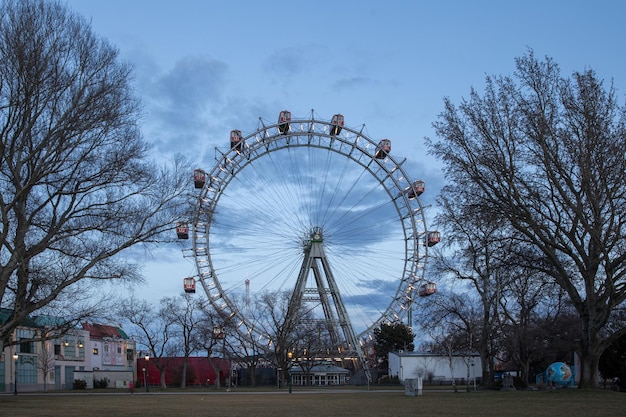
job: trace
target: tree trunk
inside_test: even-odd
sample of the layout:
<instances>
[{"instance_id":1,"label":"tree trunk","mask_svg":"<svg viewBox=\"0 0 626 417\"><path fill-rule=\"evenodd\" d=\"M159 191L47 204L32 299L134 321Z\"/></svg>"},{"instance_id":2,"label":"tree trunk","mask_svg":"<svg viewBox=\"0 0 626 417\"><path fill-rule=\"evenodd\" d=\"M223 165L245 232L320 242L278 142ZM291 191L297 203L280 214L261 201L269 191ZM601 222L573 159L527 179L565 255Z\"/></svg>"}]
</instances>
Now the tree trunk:
<instances>
[{"instance_id":1,"label":"tree trunk","mask_svg":"<svg viewBox=\"0 0 626 417\"><path fill-rule=\"evenodd\" d=\"M215 383L215 388L219 389L221 386L221 380L220 382L221 377L220 373L221 367L221 361L219 362L219 366L216 366L213 359L209 357L208 360L211 367L214 373Z\"/></svg>"},{"instance_id":2,"label":"tree trunk","mask_svg":"<svg viewBox=\"0 0 626 417\"><path fill-rule=\"evenodd\" d=\"M250 381L250 385L252 386L256 386L256 380L255 376L256 372L256 367L257 366L253 365L249 367Z\"/></svg>"},{"instance_id":3,"label":"tree trunk","mask_svg":"<svg viewBox=\"0 0 626 417\"><path fill-rule=\"evenodd\" d=\"M581 348L580 363L579 376L580 374L579 388L597 388L598 363L603 350L602 341L596 332L588 332L589 336L589 340L582 343Z\"/></svg>"},{"instance_id":4,"label":"tree trunk","mask_svg":"<svg viewBox=\"0 0 626 417\"><path fill-rule=\"evenodd\" d=\"M162 371L164 370L159 370L160 376L160 385L162 389L167 389L167 387L165 377L165 372Z\"/></svg>"},{"instance_id":5,"label":"tree trunk","mask_svg":"<svg viewBox=\"0 0 626 417\"><path fill-rule=\"evenodd\" d=\"M184 356L183 361L183 365L181 375L181 380L180 387L182 388L186 388L186 380L187 370L188 360L188 356Z\"/></svg>"}]
</instances>

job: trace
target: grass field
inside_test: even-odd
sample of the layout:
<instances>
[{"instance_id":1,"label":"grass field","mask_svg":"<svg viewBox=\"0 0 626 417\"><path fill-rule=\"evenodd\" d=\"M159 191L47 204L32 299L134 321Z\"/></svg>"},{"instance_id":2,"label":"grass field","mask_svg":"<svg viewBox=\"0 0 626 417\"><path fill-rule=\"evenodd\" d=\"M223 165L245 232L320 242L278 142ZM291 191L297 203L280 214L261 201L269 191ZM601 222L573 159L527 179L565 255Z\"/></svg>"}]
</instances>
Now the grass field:
<instances>
[{"instance_id":1,"label":"grass field","mask_svg":"<svg viewBox=\"0 0 626 417\"><path fill-rule=\"evenodd\" d=\"M274 417L293 416L443 416L553 417L558 416L610 417L626 416L626 394L609 391L592 390L526 391L506 392L492 391L462 392L424 392L423 396L413 397L405 396L404 391L348 390L337 389L320 391L294 390L292 394L279 390L261 392L245 391L232 392L216 391L199 392L167 391L131 394L105 391L69 392L41 394L0 395L0 416L23 417L61 416L65 417L140 416L160 417L227 416L231 417L270 416Z\"/></svg>"}]
</instances>

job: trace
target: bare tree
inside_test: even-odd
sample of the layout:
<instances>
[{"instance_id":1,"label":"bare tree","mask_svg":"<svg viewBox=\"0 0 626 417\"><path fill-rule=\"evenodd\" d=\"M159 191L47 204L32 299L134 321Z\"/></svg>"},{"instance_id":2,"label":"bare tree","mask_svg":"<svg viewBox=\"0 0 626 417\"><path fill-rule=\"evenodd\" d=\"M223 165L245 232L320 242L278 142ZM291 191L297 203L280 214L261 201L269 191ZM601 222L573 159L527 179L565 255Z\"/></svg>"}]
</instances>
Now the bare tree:
<instances>
[{"instance_id":1,"label":"bare tree","mask_svg":"<svg viewBox=\"0 0 626 417\"><path fill-rule=\"evenodd\" d=\"M332 351L330 347L333 346L326 321L321 319L316 320L311 317L308 319L303 319L296 327L294 332L295 338L295 343L293 343L287 355L289 360L288 369L292 369L295 365L303 371L303 385L309 385L313 384L312 369L323 360L332 360L333 358L342 357L342 352Z\"/></svg>"},{"instance_id":2,"label":"bare tree","mask_svg":"<svg viewBox=\"0 0 626 417\"><path fill-rule=\"evenodd\" d=\"M138 344L147 348L150 353L150 360L156 367L159 371L160 379L160 385L163 389L167 388L165 377L165 369L168 364L168 357L174 353L176 349L172 344L172 332L173 322L171 316L165 313L164 309L155 310L148 302L132 298L122 301L120 309L120 316L129 321L134 326L129 331Z\"/></svg>"},{"instance_id":3,"label":"bare tree","mask_svg":"<svg viewBox=\"0 0 626 417\"><path fill-rule=\"evenodd\" d=\"M44 393L47 389L47 384L50 372L54 370L55 362L56 364L54 353L54 351L51 351L49 343L42 343L41 345L42 347L37 356L38 356L36 364L37 368L41 372L43 376L44 386Z\"/></svg>"},{"instance_id":4,"label":"bare tree","mask_svg":"<svg viewBox=\"0 0 626 417\"><path fill-rule=\"evenodd\" d=\"M504 290L515 277L511 272L511 264L515 261L512 257L512 246L516 244L511 229L488 209L476 204L477 196L476 191L464 184L452 184L443 188L438 201L441 210L435 220L447 237L442 250L435 250L432 263L434 271L442 277L450 277L464 288L469 288L477 297L479 304L480 329L474 333L478 338L475 348L481 355L482 370L483 374L482 385L491 385L493 381L493 373L494 339L498 334L501 323L499 305Z\"/></svg>"},{"instance_id":5,"label":"bare tree","mask_svg":"<svg viewBox=\"0 0 626 417\"><path fill-rule=\"evenodd\" d=\"M190 294L185 294L178 297L170 297L162 299L160 303L163 314L166 322L172 324L170 326L172 337L181 341L175 345L181 346L177 354L182 353L183 359L183 365L180 386L186 388L187 367L189 358L196 349L197 345L193 342L199 328L202 324L201 303Z\"/></svg>"},{"instance_id":6,"label":"bare tree","mask_svg":"<svg viewBox=\"0 0 626 417\"><path fill-rule=\"evenodd\" d=\"M221 380L220 375L223 368L223 361L225 361L232 349L229 339L236 339L236 332L235 327L230 319L215 311L209 304L202 308L202 314L197 333L194 338L194 343L197 350L205 350L207 353L207 359L215 375L215 387L219 389L221 386Z\"/></svg>"},{"instance_id":7,"label":"bare tree","mask_svg":"<svg viewBox=\"0 0 626 417\"><path fill-rule=\"evenodd\" d=\"M613 332L605 326L614 308L626 300L626 108L618 104L613 86L606 89L593 71L575 72L571 79L563 78L557 65L549 58L539 62L531 51L517 60L514 77L487 77L484 96L472 89L470 97L457 107L447 98L440 118L434 125L441 141L428 143L432 152L445 163L446 176L453 182L475 190L483 207L490 207L542 255L545 261L534 266L538 271L551 277L564 289L578 313L580 321L581 388L594 386L599 358L605 346L626 330Z\"/></svg>"},{"instance_id":8,"label":"bare tree","mask_svg":"<svg viewBox=\"0 0 626 417\"><path fill-rule=\"evenodd\" d=\"M552 350L554 345L550 340L558 337L562 344L570 345L568 352L572 353L574 348L574 339L579 336L572 332L568 335L556 324L564 317L572 318L565 307L567 300L562 289L544 276L527 268L521 268L516 276L504 290L499 301L502 319L502 325L498 345L500 349L499 354L504 354L515 362L516 368L521 370L524 381L531 382L531 366L542 362L550 356L548 350ZM575 323L569 320L573 328ZM558 358L565 362L566 358Z\"/></svg>"},{"instance_id":9,"label":"bare tree","mask_svg":"<svg viewBox=\"0 0 626 417\"><path fill-rule=\"evenodd\" d=\"M301 303L297 303L293 302L291 292L285 291L283 292L266 292L258 295L254 302L256 310L260 312L259 317L263 320L261 324L271 338L271 344L267 350L271 350L271 356L269 359L273 362L277 369L282 369L280 380L284 382L290 365L290 360L288 353L294 351L298 340L296 331L299 324L303 322L305 312Z\"/></svg>"},{"instance_id":10,"label":"bare tree","mask_svg":"<svg viewBox=\"0 0 626 417\"><path fill-rule=\"evenodd\" d=\"M257 337L252 336L249 332L233 331L228 333L233 340L232 345L238 350L238 354L234 356L241 367L247 370L249 377L249 383L252 387L256 385L256 370L258 366L265 358L267 350L267 341ZM249 306L248 300L244 298L235 299L235 303L240 306L241 311L245 311L248 322L255 326L256 328L260 328L265 321L263 317L263 312Z\"/></svg>"},{"instance_id":11,"label":"bare tree","mask_svg":"<svg viewBox=\"0 0 626 417\"><path fill-rule=\"evenodd\" d=\"M480 332L482 326L479 312L481 308L480 304L464 293L456 294L452 293L437 298L429 307L427 312L429 319L419 321L421 327L433 340L431 347L431 352L444 354L447 358L453 380L453 385L456 393L457 387L454 378L454 355L461 355L466 358L465 363L469 375L470 365L469 358L474 354L477 341L481 339ZM469 390L469 376L467 380L467 390Z\"/></svg>"},{"instance_id":12,"label":"bare tree","mask_svg":"<svg viewBox=\"0 0 626 417\"><path fill-rule=\"evenodd\" d=\"M130 67L119 60L117 50L93 34L89 24L57 1L29 0L20 1L6 0L0 6L0 210L2 217L0 228L0 305L13 311L8 320L0 324L0 351L19 322L29 315L49 305L63 303L70 309L74 296L103 281L139 279L138 267L128 252L140 244L163 241L186 206L178 201L184 192L186 176L181 158L174 162L174 167L161 167L147 159L149 146L141 137L139 126L140 104L132 94Z\"/></svg>"}]
</instances>

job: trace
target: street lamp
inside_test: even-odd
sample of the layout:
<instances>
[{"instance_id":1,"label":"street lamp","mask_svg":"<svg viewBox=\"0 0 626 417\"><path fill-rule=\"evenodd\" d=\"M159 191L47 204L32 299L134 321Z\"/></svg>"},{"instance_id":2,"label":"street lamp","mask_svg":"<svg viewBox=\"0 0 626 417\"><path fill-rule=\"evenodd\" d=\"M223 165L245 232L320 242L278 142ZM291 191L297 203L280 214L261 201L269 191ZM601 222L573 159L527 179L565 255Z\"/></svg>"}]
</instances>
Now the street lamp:
<instances>
[{"instance_id":1,"label":"street lamp","mask_svg":"<svg viewBox=\"0 0 626 417\"><path fill-rule=\"evenodd\" d=\"M474 363L474 359L472 358L471 362L472 374L474 389L475 392L476 390L476 381L475 372Z\"/></svg>"},{"instance_id":2,"label":"street lamp","mask_svg":"<svg viewBox=\"0 0 626 417\"><path fill-rule=\"evenodd\" d=\"M143 368L144 374L144 381L146 392L149 392L149 386L147 382L147 376L148 372L147 370L149 358L149 355L145 355L146 366L147 367Z\"/></svg>"},{"instance_id":3,"label":"street lamp","mask_svg":"<svg viewBox=\"0 0 626 417\"><path fill-rule=\"evenodd\" d=\"M288 391L290 395L292 392L292 364L293 366L292 360L293 356L293 352L289 351L287 355L288 357L288 379L289 377L288 384L289 384Z\"/></svg>"},{"instance_id":4,"label":"street lamp","mask_svg":"<svg viewBox=\"0 0 626 417\"><path fill-rule=\"evenodd\" d=\"M14 372L14 395L17 395L17 366L19 357L17 353L13 355L14 363L15 363Z\"/></svg>"}]
</instances>

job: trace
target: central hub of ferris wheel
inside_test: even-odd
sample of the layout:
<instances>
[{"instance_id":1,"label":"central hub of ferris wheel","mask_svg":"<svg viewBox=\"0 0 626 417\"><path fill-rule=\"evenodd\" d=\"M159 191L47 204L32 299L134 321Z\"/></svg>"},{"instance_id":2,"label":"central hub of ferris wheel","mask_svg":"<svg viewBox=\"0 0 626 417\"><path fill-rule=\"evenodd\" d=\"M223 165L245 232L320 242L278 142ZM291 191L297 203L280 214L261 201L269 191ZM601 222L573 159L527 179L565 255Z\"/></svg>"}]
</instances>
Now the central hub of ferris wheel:
<instances>
[{"instance_id":1,"label":"central hub of ferris wheel","mask_svg":"<svg viewBox=\"0 0 626 417\"><path fill-rule=\"evenodd\" d=\"M306 307L306 311L318 311L316 319L323 322L329 338L330 344L344 358L351 357L359 360L361 364L366 364L365 358L359 342L350 322L349 317L331 268L324 251L323 242L323 229L317 226L312 228L308 239L303 242L304 258L290 302L287 317L291 317L296 313L296 309Z\"/></svg>"}]
</instances>

